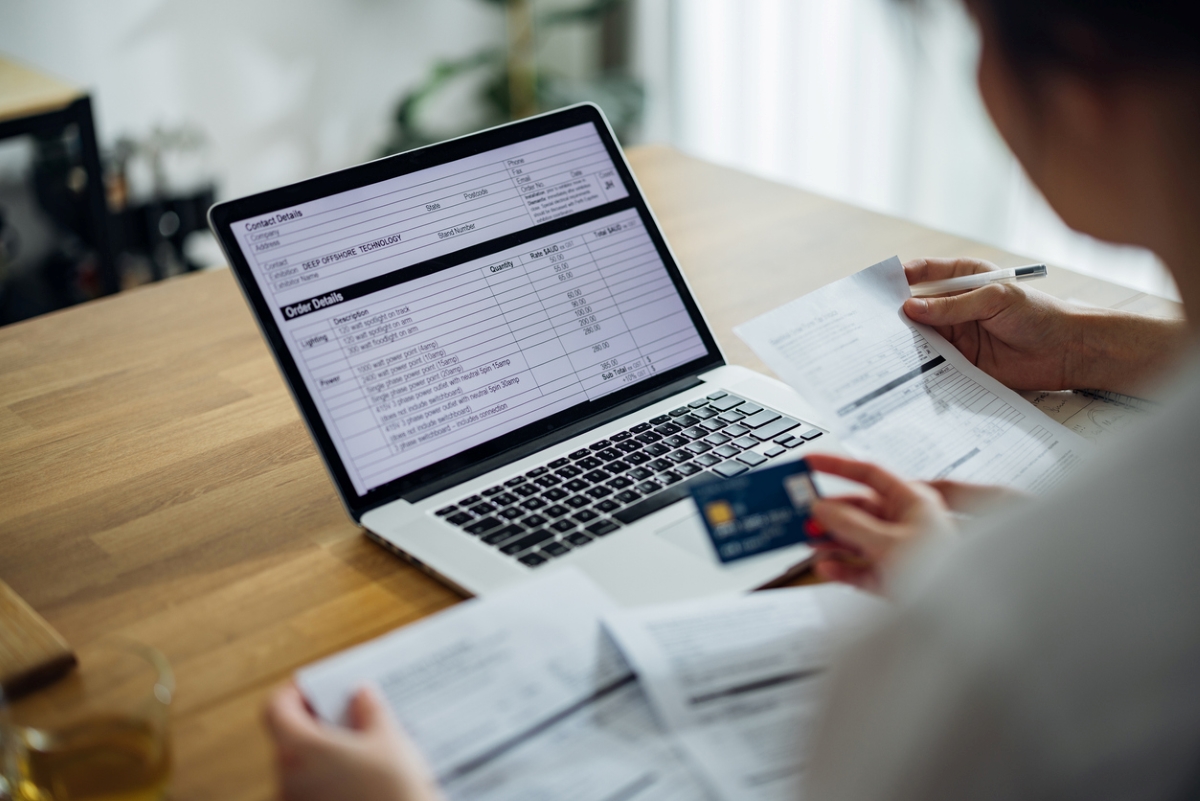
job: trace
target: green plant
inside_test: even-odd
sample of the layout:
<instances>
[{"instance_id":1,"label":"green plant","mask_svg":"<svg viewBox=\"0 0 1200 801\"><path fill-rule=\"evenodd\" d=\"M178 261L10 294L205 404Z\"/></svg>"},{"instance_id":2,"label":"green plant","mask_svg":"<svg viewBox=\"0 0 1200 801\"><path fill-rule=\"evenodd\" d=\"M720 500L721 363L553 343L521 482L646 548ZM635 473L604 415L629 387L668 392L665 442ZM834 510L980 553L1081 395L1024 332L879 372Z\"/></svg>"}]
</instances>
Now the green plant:
<instances>
[{"instance_id":1,"label":"green plant","mask_svg":"<svg viewBox=\"0 0 1200 801\"><path fill-rule=\"evenodd\" d=\"M586 80L570 79L553 68L539 52L540 46L552 36L555 29L581 25L594 27L605 23L627 0L590 0L577 6L537 11L534 0L483 0L502 7L506 16L507 39L503 47L488 48L464 57L436 62L421 83L401 97L394 111L392 129L381 151L381 156L425 145L459 132L432 132L420 114L427 101L460 80L473 76L481 80L478 96L484 124L497 124L585 100L594 101L604 109L619 137L626 133L639 119L645 98L639 81L614 68L601 68Z\"/></svg>"}]
</instances>

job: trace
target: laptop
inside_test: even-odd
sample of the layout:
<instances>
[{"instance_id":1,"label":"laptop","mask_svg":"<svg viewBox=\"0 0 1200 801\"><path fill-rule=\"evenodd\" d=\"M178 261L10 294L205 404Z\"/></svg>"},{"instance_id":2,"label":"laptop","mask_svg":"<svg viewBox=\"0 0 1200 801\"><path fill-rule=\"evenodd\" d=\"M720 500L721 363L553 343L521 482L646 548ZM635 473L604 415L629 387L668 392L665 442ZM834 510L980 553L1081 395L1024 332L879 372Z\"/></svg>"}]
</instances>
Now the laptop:
<instances>
[{"instance_id":1,"label":"laptop","mask_svg":"<svg viewBox=\"0 0 1200 801\"><path fill-rule=\"evenodd\" d=\"M744 591L777 582L811 555L803 544L722 566L688 495L692 486L801 456L816 445L834 447L801 398L783 383L725 361L600 109L582 104L217 205L208 217L351 517L374 541L465 594L480 595L571 564L587 573L620 603L633 604Z\"/></svg>"}]
</instances>

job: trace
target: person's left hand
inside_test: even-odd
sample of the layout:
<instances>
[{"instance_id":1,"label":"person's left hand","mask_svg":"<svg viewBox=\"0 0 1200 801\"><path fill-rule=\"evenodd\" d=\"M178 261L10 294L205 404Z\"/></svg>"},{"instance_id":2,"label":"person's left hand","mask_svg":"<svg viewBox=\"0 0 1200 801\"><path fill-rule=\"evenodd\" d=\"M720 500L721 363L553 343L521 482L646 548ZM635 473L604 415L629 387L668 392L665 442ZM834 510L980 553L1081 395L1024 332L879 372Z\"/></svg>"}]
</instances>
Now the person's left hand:
<instances>
[{"instance_id":1,"label":"person's left hand","mask_svg":"<svg viewBox=\"0 0 1200 801\"><path fill-rule=\"evenodd\" d=\"M442 797L424 760L414 745L393 720L384 702L373 688L363 688L351 699L348 712L350 728L328 725L314 718L295 684L288 684L275 692L264 710L266 726L274 742L282 801L328 801L332 799L354 799L358 801L440 801Z\"/></svg>"}]
</instances>

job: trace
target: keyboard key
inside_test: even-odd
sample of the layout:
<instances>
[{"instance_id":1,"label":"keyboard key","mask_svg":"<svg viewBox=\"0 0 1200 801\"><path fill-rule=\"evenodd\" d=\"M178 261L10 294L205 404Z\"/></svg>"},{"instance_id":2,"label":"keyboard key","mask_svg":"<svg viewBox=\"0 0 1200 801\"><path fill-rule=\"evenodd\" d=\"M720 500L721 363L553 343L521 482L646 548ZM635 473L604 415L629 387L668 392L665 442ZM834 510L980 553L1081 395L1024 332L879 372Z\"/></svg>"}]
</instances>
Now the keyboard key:
<instances>
[{"instance_id":1,"label":"keyboard key","mask_svg":"<svg viewBox=\"0 0 1200 801\"><path fill-rule=\"evenodd\" d=\"M729 444L727 444L715 449L714 454L724 458L730 458L736 456L740 451L739 449Z\"/></svg>"},{"instance_id":2,"label":"keyboard key","mask_svg":"<svg viewBox=\"0 0 1200 801\"><path fill-rule=\"evenodd\" d=\"M516 525L510 525L491 532L480 538L484 543L490 545L499 545L515 537L519 537L525 533L526 529Z\"/></svg>"},{"instance_id":3,"label":"keyboard key","mask_svg":"<svg viewBox=\"0 0 1200 801\"><path fill-rule=\"evenodd\" d=\"M659 435L666 436L678 433L682 431L682 427L672 422L657 426L652 430Z\"/></svg>"},{"instance_id":4,"label":"keyboard key","mask_svg":"<svg viewBox=\"0 0 1200 801\"><path fill-rule=\"evenodd\" d=\"M574 479L565 483L564 487L572 492L582 492L588 488L590 484L587 480L581 479Z\"/></svg>"},{"instance_id":5,"label":"keyboard key","mask_svg":"<svg viewBox=\"0 0 1200 801\"><path fill-rule=\"evenodd\" d=\"M467 532L477 536L502 525L501 521L493 517L486 517L470 525L463 527Z\"/></svg>"},{"instance_id":6,"label":"keyboard key","mask_svg":"<svg viewBox=\"0 0 1200 801\"><path fill-rule=\"evenodd\" d=\"M773 458L786 452L784 447L777 444L772 444L762 452L767 456Z\"/></svg>"},{"instance_id":7,"label":"keyboard key","mask_svg":"<svg viewBox=\"0 0 1200 801\"><path fill-rule=\"evenodd\" d=\"M767 461L767 457L754 451L746 451L735 458L752 467L757 466Z\"/></svg>"},{"instance_id":8,"label":"keyboard key","mask_svg":"<svg viewBox=\"0 0 1200 801\"><path fill-rule=\"evenodd\" d=\"M515 507L509 507L500 511L498 515L506 520L512 521L520 517L525 514L525 510Z\"/></svg>"},{"instance_id":9,"label":"keyboard key","mask_svg":"<svg viewBox=\"0 0 1200 801\"><path fill-rule=\"evenodd\" d=\"M713 468L713 472L727 478L735 476L747 471L749 468L744 464L735 460L731 460L722 463Z\"/></svg>"},{"instance_id":10,"label":"keyboard key","mask_svg":"<svg viewBox=\"0 0 1200 801\"><path fill-rule=\"evenodd\" d=\"M534 478L534 483L544 488L549 488L558 485L562 481L553 475L543 475L535 479Z\"/></svg>"},{"instance_id":11,"label":"keyboard key","mask_svg":"<svg viewBox=\"0 0 1200 801\"><path fill-rule=\"evenodd\" d=\"M649 445L657 442L661 440L661 437L656 433L652 431L646 431L635 438L636 440L644 445Z\"/></svg>"},{"instance_id":12,"label":"keyboard key","mask_svg":"<svg viewBox=\"0 0 1200 801\"><path fill-rule=\"evenodd\" d=\"M464 512L459 512L446 518L445 519L450 523L457 526L462 526L470 522L474 519L471 515Z\"/></svg>"},{"instance_id":13,"label":"keyboard key","mask_svg":"<svg viewBox=\"0 0 1200 801\"><path fill-rule=\"evenodd\" d=\"M615 447L620 451L625 454L631 453L640 449L642 444L633 440L626 440L619 443L617 443Z\"/></svg>"},{"instance_id":14,"label":"keyboard key","mask_svg":"<svg viewBox=\"0 0 1200 801\"><path fill-rule=\"evenodd\" d=\"M452 514L458 510L458 507L454 505L451 505L437 510L434 514L440 517L444 517Z\"/></svg>"},{"instance_id":15,"label":"keyboard key","mask_svg":"<svg viewBox=\"0 0 1200 801\"><path fill-rule=\"evenodd\" d=\"M687 407L680 407L669 412L669 416L673 418L679 417L688 413L691 410Z\"/></svg>"},{"instance_id":16,"label":"keyboard key","mask_svg":"<svg viewBox=\"0 0 1200 801\"><path fill-rule=\"evenodd\" d=\"M717 418L727 423L733 423L737 422L743 418L741 414L735 411L728 411L719 415Z\"/></svg>"},{"instance_id":17,"label":"keyboard key","mask_svg":"<svg viewBox=\"0 0 1200 801\"><path fill-rule=\"evenodd\" d=\"M695 409L707 405L708 399L703 398L692 401L688 404L691 409Z\"/></svg>"},{"instance_id":18,"label":"keyboard key","mask_svg":"<svg viewBox=\"0 0 1200 801\"><path fill-rule=\"evenodd\" d=\"M547 501L538 497L534 497L521 501L520 506L527 510L533 511L544 507L547 505Z\"/></svg>"},{"instance_id":19,"label":"keyboard key","mask_svg":"<svg viewBox=\"0 0 1200 801\"><path fill-rule=\"evenodd\" d=\"M702 408L698 409L695 409L692 414L701 420L706 420L717 416L718 412L710 408Z\"/></svg>"},{"instance_id":20,"label":"keyboard key","mask_svg":"<svg viewBox=\"0 0 1200 801\"><path fill-rule=\"evenodd\" d=\"M742 449L747 449L755 447L758 443L758 440L749 436L742 436L735 440L731 443Z\"/></svg>"},{"instance_id":21,"label":"keyboard key","mask_svg":"<svg viewBox=\"0 0 1200 801\"><path fill-rule=\"evenodd\" d=\"M538 467L527 472L526 475L529 478L536 478L540 476L545 475L548 471L548 467Z\"/></svg>"},{"instance_id":22,"label":"keyboard key","mask_svg":"<svg viewBox=\"0 0 1200 801\"><path fill-rule=\"evenodd\" d=\"M728 437L735 438L740 437L750 432L751 429L741 424L734 424L726 427L721 433Z\"/></svg>"},{"instance_id":23,"label":"keyboard key","mask_svg":"<svg viewBox=\"0 0 1200 801\"><path fill-rule=\"evenodd\" d=\"M693 462L704 467L710 467L720 462L721 458L715 456L710 453L699 456Z\"/></svg>"},{"instance_id":24,"label":"keyboard key","mask_svg":"<svg viewBox=\"0 0 1200 801\"><path fill-rule=\"evenodd\" d=\"M635 467L626 473L627 476L634 481L642 481L652 476L652 472L642 467Z\"/></svg>"},{"instance_id":25,"label":"keyboard key","mask_svg":"<svg viewBox=\"0 0 1200 801\"><path fill-rule=\"evenodd\" d=\"M718 399L714 399L709 405L709 407L719 412L725 412L739 405L745 401L741 398L733 395L726 395Z\"/></svg>"},{"instance_id":26,"label":"keyboard key","mask_svg":"<svg viewBox=\"0 0 1200 801\"><path fill-rule=\"evenodd\" d=\"M690 440L688 438L678 435L674 435L667 438L661 443L671 448L680 448L687 444Z\"/></svg>"},{"instance_id":27,"label":"keyboard key","mask_svg":"<svg viewBox=\"0 0 1200 801\"><path fill-rule=\"evenodd\" d=\"M749 402L747 402L737 408L737 410L743 414L749 416L761 411L763 407L754 404Z\"/></svg>"},{"instance_id":28,"label":"keyboard key","mask_svg":"<svg viewBox=\"0 0 1200 801\"><path fill-rule=\"evenodd\" d=\"M568 497L569 493L561 487L556 487L543 492L543 497L551 501L560 501L565 498Z\"/></svg>"},{"instance_id":29,"label":"keyboard key","mask_svg":"<svg viewBox=\"0 0 1200 801\"><path fill-rule=\"evenodd\" d=\"M606 499L597 503L594 508L605 513L612 513L620 508L620 504L611 499Z\"/></svg>"},{"instance_id":30,"label":"keyboard key","mask_svg":"<svg viewBox=\"0 0 1200 801\"><path fill-rule=\"evenodd\" d=\"M799 436L806 441L810 441L819 437L822 436L823 432L815 428L802 432Z\"/></svg>"},{"instance_id":31,"label":"keyboard key","mask_svg":"<svg viewBox=\"0 0 1200 801\"><path fill-rule=\"evenodd\" d=\"M674 471L668 471L661 474L657 477L662 483L669 486L683 480L683 476Z\"/></svg>"},{"instance_id":32,"label":"keyboard key","mask_svg":"<svg viewBox=\"0 0 1200 801\"><path fill-rule=\"evenodd\" d=\"M634 482L630 479L626 477L618 477L606 483L615 490L621 490L633 485Z\"/></svg>"},{"instance_id":33,"label":"keyboard key","mask_svg":"<svg viewBox=\"0 0 1200 801\"><path fill-rule=\"evenodd\" d=\"M723 433L714 433L705 437L703 441L713 446L718 446L723 445L731 441L731 438Z\"/></svg>"},{"instance_id":34,"label":"keyboard key","mask_svg":"<svg viewBox=\"0 0 1200 801\"><path fill-rule=\"evenodd\" d=\"M604 439L590 445L589 448L592 452L597 452L607 448L612 444L610 440Z\"/></svg>"},{"instance_id":35,"label":"keyboard key","mask_svg":"<svg viewBox=\"0 0 1200 801\"><path fill-rule=\"evenodd\" d=\"M673 465L673 462L660 458L652 461L646 466L654 472L659 472L670 469Z\"/></svg>"},{"instance_id":36,"label":"keyboard key","mask_svg":"<svg viewBox=\"0 0 1200 801\"><path fill-rule=\"evenodd\" d=\"M580 509L590 504L591 500L584 496L580 495L576 495L564 501L564 504L572 509Z\"/></svg>"},{"instance_id":37,"label":"keyboard key","mask_svg":"<svg viewBox=\"0 0 1200 801\"><path fill-rule=\"evenodd\" d=\"M558 557L566 554L571 550L568 546L558 541L553 541L546 544L539 552L542 556L554 557Z\"/></svg>"},{"instance_id":38,"label":"keyboard key","mask_svg":"<svg viewBox=\"0 0 1200 801\"><path fill-rule=\"evenodd\" d=\"M511 488L526 482L527 480L525 476L517 476L504 482L504 486Z\"/></svg>"},{"instance_id":39,"label":"keyboard key","mask_svg":"<svg viewBox=\"0 0 1200 801\"><path fill-rule=\"evenodd\" d=\"M778 412L764 409L742 420L741 424L755 430L782 417Z\"/></svg>"},{"instance_id":40,"label":"keyboard key","mask_svg":"<svg viewBox=\"0 0 1200 801\"><path fill-rule=\"evenodd\" d=\"M693 415L689 414L676 418L675 423L681 427L686 429L686 428L697 425L701 419Z\"/></svg>"},{"instance_id":41,"label":"keyboard key","mask_svg":"<svg viewBox=\"0 0 1200 801\"><path fill-rule=\"evenodd\" d=\"M650 461L651 457L647 454L643 452L628 454L625 461L633 465L640 465Z\"/></svg>"},{"instance_id":42,"label":"keyboard key","mask_svg":"<svg viewBox=\"0 0 1200 801\"><path fill-rule=\"evenodd\" d=\"M578 468L574 466L566 466L568 467L563 467L555 471L555 475L563 479L570 479L581 475L582 471Z\"/></svg>"},{"instance_id":43,"label":"keyboard key","mask_svg":"<svg viewBox=\"0 0 1200 801\"><path fill-rule=\"evenodd\" d=\"M612 494L612 490L603 486L594 486L586 491L586 495L594 499L601 499L607 497Z\"/></svg>"},{"instance_id":44,"label":"keyboard key","mask_svg":"<svg viewBox=\"0 0 1200 801\"><path fill-rule=\"evenodd\" d=\"M702 421L700 425L704 428L710 431L716 431L723 428L727 425L724 421L719 419L719 417L714 417L714 418Z\"/></svg>"},{"instance_id":45,"label":"keyboard key","mask_svg":"<svg viewBox=\"0 0 1200 801\"><path fill-rule=\"evenodd\" d=\"M602 466L603 462L592 455L588 457L580 460L576 463L581 469L588 470L592 470Z\"/></svg>"},{"instance_id":46,"label":"keyboard key","mask_svg":"<svg viewBox=\"0 0 1200 801\"><path fill-rule=\"evenodd\" d=\"M533 568L547 563L549 561L546 558L536 553L531 553L523 556L519 557L519 561L529 567Z\"/></svg>"},{"instance_id":47,"label":"keyboard key","mask_svg":"<svg viewBox=\"0 0 1200 801\"><path fill-rule=\"evenodd\" d=\"M727 393L719 390L714 392L707 395L707 400L712 401L718 400L726 397Z\"/></svg>"},{"instance_id":48,"label":"keyboard key","mask_svg":"<svg viewBox=\"0 0 1200 801\"><path fill-rule=\"evenodd\" d=\"M697 425L685 430L682 435L686 437L690 440L694 440L701 439L710 434L709 431L701 426Z\"/></svg>"},{"instance_id":49,"label":"keyboard key","mask_svg":"<svg viewBox=\"0 0 1200 801\"><path fill-rule=\"evenodd\" d=\"M577 460L585 458L590 456L590 451L586 449L581 449L576 451L569 454L569 458L573 460Z\"/></svg>"},{"instance_id":50,"label":"keyboard key","mask_svg":"<svg viewBox=\"0 0 1200 801\"><path fill-rule=\"evenodd\" d=\"M569 513L570 510L565 506L557 504L553 504L543 510L543 514L548 517L556 519Z\"/></svg>"},{"instance_id":51,"label":"keyboard key","mask_svg":"<svg viewBox=\"0 0 1200 801\"><path fill-rule=\"evenodd\" d=\"M524 483L513 488L513 492L522 497L528 497L536 494L539 492L539 488L529 483Z\"/></svg>"},{"instance_id":52,"label":"keyboard key","mask_svg":"<svg viewBox=\"0 0 1200 801\"><path fill-rule=\"evenodd\" d=\"M615 499L624 504L630 504L640 500L642 496L637 492L630 490L626 490L615 495Z\"/></svg>"},{"instance_id":53,"label":"keyboard key","mask_svg":"<svg viewBox=\"0 0 1200 801\"><path fill-rule=\"evenodd\" d=\"M622 473L627 471L630 469L630 465L624 461L620 460L615 460L617 461L610 462L605 465L606 470L613 473Z\"/></svg>"},{"instance_id":54,"label":"keyboard key","mask_svg":"<svg viewBox=\"0 0 1200 801\"><path fill-rule=\"evenodd\" d=\"M679 465L675 470L686 477L702 472L702 468L693 462L690 462Z\"/></svg>"},{"instance_id":55,"label":"keyboard key","mask_svg":"<svg viewBox=\"0 0 1200 801\"><path fill-rule=\"evenodd\" d=\"M564 534L569 532L576 528L577 524L573 521L567 518L563 518L551 524L550 528L559 533Z\"/></svg>"},{"instance_id":56,"label":"keyboard key","mask_svg":"<svg viewBox=\"0 0 1200 801\"><path fill-rule=\"evenodd\" d=\"M585 531L597 537L605 536L619 529L619 524L610 520L602 520L585 527Z\"/></svg>"},{"instance_id":57,"label":"keyboard key","mask_svg":"<svg viewBox=\"0 0 1200 801\"><path fill-rule=\"evenodd\" d=\"M482 491L482 495L489 498L502 492L504 488L501 486L493 486Z\"/></svg>"},{"instance_id":58,"label":"keyboard key","mask_svg":"<svg viewBox=\"0 0 1200 801\"><path fill-rule=\"evenodd\" d=\"M664 455L670 451L670 448L661 443L657 443L647 446L643 449L645 453L649 454L650 456L655 457Z\"/></svg>"},{"instance_id":59,"label":"keyboard key","mask_svg":"<svg viewBox=\"0 0 1200 801\"><path fill-rule=\"evenodd\" d=\"M805 444L805 441L801 437L789 436L779 443L790 449Z\"/></svg>"},{"instance_id":60,"label":"keyboard key","mask_svg":"<svg viewBox=\"0 0 1200 801\"><path fill-rule=\"evenodd\" d=\"M564 467L570 464L569 458L561 458L550 462L548 466L551 469L556 469Z\"/></svg>"},{"instance_id":61,"label":"keyboard key","mask_svg":"<svg viewBox=\"0 0 1200 801\"><path fill-rule=\"evenodd\" d=\"M660 415L653 418L649 421L651 425L655 426L660 425L666 423L670 421L669 415Z\"/></svg>"},{"instance_id":62,"label":"keyboard key","mask_svg":"<svg viewBox=\"0 0 1200 801\"><path fill-rule=\"evenodd\" d=\"M667 455L666 459L677 465L690 460L695 454L687 450L682 449L674 451Z\"/></svg>"},{"instance_id":63,"label":"keyboard key","mask_svg":"<svg viewBox=\"0 0 1200 801\"><path fill-rule=\"evenodd\" d=\"M623 454L618 450L611 448L607 448L597 453L597 456L605 462L610 462L614 460L620 459Z\"/></svg>"},{"instance_id":64,"label":"keyboard key","mask_svg":"<svg viewBox=\"0 0 1200 801\"><path fill-rule=\"evenodd\" d=\"M459 505L466 507L479 503L482 499L480 495L473 495L462 499L459 501Z\"/></svg>"},{"instance_id":65,"label":"keyboard key","mask_svg":"<svg viewBox=\"0 0 1200 801\"><path fill-rule=\"evenodd\" d=\"M575 532L564 537L565 541L578 548L591 542L592 538L581 532Z\"/></svg>"},{"instance_id":66,"label":"keyboard key","mask_svg":"<svg viewBox=\"0 0 1200 801\"><path fill-rule=\"evenodd\" d=\"M613 477L611 474L602 470L594 470L584 475L583 478L589 484L597 484L608 480Z\"/></svg>"},{"instance_id":67,"label":"keyboard key","mask_svg":"<svg viewBox=\"0 0 1200 801\"><path fill-rule=\"evenodd\" d=\"M487 502L481 502L471 507L468 511L477 516L485 516L495 511L497 507Z\"/></svg>"},{"instance_id":68,"label":"keyboard key","mask_svg":"<svg viewBox=\"0 0 1200 801\"><path fill-rule=\"evenodd\" d=\"M544 525L548 522L547 518L537 514L530 515L521 521L521 525L531 529L540 527Z\"/></svg>"},{"instance_id":69,"label":"keyboard key","mask_svg":"<svg viewBox=\"0 0 1200 801\"><path fill-rule=\"evenodd\" d=\"M509 493L502 493L495 496L492 500L492 502L499 506L509 506L517 502L519 500L516 496Z\"/></svg>"},{"instance_id":70,"label":"keyboard key","mask_svg":"<svg viewBox=\"0 0 1200 801\"><path fill-rule=\"evenodd\" d=\"M594 520L599 519L600 515L595 511L591 509L584 509L572 515L572 518L582 523L590 522Z\"/></svg>"},{"instance_id":71,"label":"keyboard key","mask_svg":"<svg viewBox=\"0 0 1200 801\"><path fill-rule=\"evenodd\" d=\"M694 454L701 454L711 450L713 446L703 441L690 442L686 447L686 449Z\"/></svg>"},{"instance_id":72,"label":"keyboard key","mask_svg":"<svg viewBox=\"0 0 1200 801\"><path fill-rule=\"evenodd\" d=\"M635 487L637 491L645 495L651 494L664 488L662 485L654 481L645 481Z\"/></svg>"},{"instance_id":73,"label":"keyboard key","mask_svg":"<svg viewBox=\"0 0 1200 801\"><path fill-rule=\"evenodd\" d=\"M630 431L624 431L609 437L613 443L618 443L628 439L633 435Z\"/></svg>"},{"instance_id":74,"label":"keyboard key","mask_svg":"<svg viewBox=\"0 0 1200 801\"><path fill-rule=\"evenodd\" d=\"M773 439L787 431L792 429L799 425L799 422L787 417L782 417L777 420L759 428L753 432L753 436L762 441Z\"/></svg>"},{"instance_id":75,"label":"keyboard key","mask_svg":"<svg viewBox=\"0 0 1200 801\"><path fill-rule=\"evenodd\" d=\"M653 426L649 423L641 423L630 428L630 432L634 434L638 434L649 431Z\"/></svg>"}]
</instances>

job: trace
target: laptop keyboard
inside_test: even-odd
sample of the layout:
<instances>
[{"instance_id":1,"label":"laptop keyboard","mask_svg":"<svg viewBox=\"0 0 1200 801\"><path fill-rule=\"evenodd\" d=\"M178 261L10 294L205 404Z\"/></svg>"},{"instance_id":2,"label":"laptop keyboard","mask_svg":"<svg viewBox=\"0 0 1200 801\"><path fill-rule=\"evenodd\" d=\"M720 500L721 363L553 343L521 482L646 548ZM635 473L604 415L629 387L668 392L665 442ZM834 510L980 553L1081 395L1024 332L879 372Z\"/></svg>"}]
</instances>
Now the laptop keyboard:
<instances>
[{"instance_id":1,"label":"laptop keyboard","mask_svg":"<svg viewBox=\"0 0 1200 801\"><path fill-rule=\"evenodd\" d=\"M693 484L737 476L822 435L822 430L724 391L717 391L663 415L656 416L620 432L437 510L433 514L533 569L688 496Z\"/></svg>"}]
</instances>

